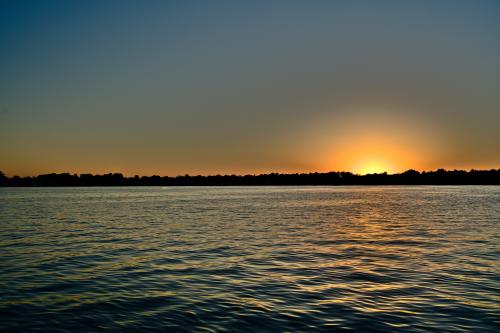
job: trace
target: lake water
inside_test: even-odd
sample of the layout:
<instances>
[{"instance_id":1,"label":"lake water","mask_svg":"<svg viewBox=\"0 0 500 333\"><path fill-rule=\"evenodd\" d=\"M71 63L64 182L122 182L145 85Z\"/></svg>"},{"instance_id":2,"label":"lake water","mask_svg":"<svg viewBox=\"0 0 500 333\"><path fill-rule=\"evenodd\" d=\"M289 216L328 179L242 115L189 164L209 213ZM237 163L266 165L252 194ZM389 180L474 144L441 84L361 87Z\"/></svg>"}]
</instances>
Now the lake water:
<instances>
[{"instance_id":1,"label":"lake water","mask_svg":"<svg viewBox=\"0 0 500 333\"><path fill-rule=\"evenodd\" d=\"M118 188L0 188L0 330L43 330L73 332L111 330L121 331L272 332L292 331L427 332L500 332L500 187L457 187L210 187L160 188L156 187Z\"/></svg>"}]
</instances>

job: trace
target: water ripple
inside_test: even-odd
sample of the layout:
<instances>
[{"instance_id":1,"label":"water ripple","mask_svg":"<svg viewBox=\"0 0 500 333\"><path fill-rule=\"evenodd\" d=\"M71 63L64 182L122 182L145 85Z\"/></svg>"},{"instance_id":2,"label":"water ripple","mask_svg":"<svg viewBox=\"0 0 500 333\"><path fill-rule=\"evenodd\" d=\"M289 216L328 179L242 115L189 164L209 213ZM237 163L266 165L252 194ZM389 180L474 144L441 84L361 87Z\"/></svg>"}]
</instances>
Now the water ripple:
<instances>
[{"instance_id":1,"label":"water ripple","mask_svg":"<svg viewBox=\"0 0 500 333\"><path fill-rule=\"evenodd\" d=\"M317 187L179 188L0 188L0 331L43 331L66 332L79 331L272 332L299 331L334 332L498 332L500 327L500 229L500 187L442 187Z\"/></svg>"}]
</instances>

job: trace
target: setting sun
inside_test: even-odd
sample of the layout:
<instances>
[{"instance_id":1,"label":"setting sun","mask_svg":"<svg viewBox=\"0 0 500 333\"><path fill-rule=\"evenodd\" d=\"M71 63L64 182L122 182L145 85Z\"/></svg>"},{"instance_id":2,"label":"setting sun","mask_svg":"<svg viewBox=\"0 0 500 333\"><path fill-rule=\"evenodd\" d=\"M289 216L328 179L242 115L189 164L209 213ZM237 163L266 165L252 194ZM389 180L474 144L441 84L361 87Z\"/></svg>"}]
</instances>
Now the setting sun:
<instances>
[{"instance_id":1,"label":"setting sun","mask_svg":"<svg viewBox=\"0 0 500 333\"><path fill-rule=\"evenodd\" d=\"M409 169L422 170L434 168L439 157L447 147L447 143L435 128L431 120L411 108L395 105L379 105L375 103L340 105L333 104L324 106L326 110L340 110L337 115L325 116L311 124L310 128L300 137L305 144L301 150L309 149L308 160L318 160L318 165L310 169L331 170L345 170L359 175L388 172L389 174L403 172Z\"/></svg>"},{"instance_id":2,"label":"setting sun","mask_svg":"<svg viewBox=\"0 0 500 333\"><path fill-rule=\"evenodd\" d=\"M351 139L349 143L342 144L331 149L331 156L328 160L329 169L335 169L348 170L356 174L363 175L377 173L392 173L401 172L414 167L418 169L423 162L417 157L420 156L419 149L410 143L402 144L396 144L393 142L401 142L403 139L396 140L392 138L370 136L365 137L359 137Z\"/></svg>"},{"instance_id":3,"label":"setting sun","mask_svg":"<svg viewBox=\"0 0 500 333\"><path fill-rule=\"evenodd\" d=\"M379 173L390 172L391 168L386 165L387 164L376 162L369 162L365 164L362 164L358 170L353 170L357 173L362 174L360 175Z\"/></svg>"}]
</instances>

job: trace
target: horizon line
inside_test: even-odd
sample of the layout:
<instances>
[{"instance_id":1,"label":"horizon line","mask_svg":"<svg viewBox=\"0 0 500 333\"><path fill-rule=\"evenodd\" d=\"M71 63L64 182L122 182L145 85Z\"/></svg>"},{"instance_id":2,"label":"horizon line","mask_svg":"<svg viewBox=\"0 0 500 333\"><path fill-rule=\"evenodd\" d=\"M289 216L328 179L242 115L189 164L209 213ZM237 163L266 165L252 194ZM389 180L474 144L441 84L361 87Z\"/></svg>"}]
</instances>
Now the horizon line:
<instances>
[{"instance_id":1,"label":"horizon line","mask_svg":"<svg viewBox=\"0 0 500 333\"><path fill-rule=\"evenodd\" d=\"M75 176L90 175L95 176L120 175L125 178L146 177L166 177L170 178L187 177L217 177L234 176L238 177L272 175L299 175L322 174L329 174L333 173L342 174L349 174L357 176L380 175L398 175L410 172L416 172L420 174L444 171L447 172L469 172L476 171L480 172L489 171L500 171L500 166L499 168L477 169L473 168L469 169L452 169L438 168L434 170L424 170L420 171L416 169L411 168L401 172L396 172L390 173L386 171L370 173L358 173L351 171L336 171L332 170L328 171L288 172L280 172L248 173L228 173L224 174L220 173L214 174L189 174L189 173L173 175L161 175L157 174L145 175L127 175L122 172L108 172L102 173L80 172L56 172L40 173L36 175L23 176L15 175L9 176L0 169L0 177L2 176L9 178L19 177L20 178L35 178L40 176L55 175L68 175Z\"/></svg>"}]
</instances>

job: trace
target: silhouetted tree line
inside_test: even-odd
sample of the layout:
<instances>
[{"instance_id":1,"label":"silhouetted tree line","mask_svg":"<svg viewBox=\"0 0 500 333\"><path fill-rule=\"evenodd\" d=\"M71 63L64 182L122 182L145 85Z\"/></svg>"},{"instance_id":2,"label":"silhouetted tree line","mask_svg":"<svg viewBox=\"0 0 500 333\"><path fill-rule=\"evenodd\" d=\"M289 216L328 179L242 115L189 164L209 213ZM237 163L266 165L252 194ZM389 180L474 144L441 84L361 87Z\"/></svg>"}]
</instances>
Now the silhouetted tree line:
<instances>
[{"instance_id":1,"label":"silhouetted tree line","mask_svg":"<svg viewBox=\"0 0 500 333\"><path fill-rule=\"evenodd\" d=\"M420 172L412 170L397 174L382 173L378 174L358 175L348 172L308 173L283 174L277 173L254 175L235 175L191 176L187 175L174 177L164 176L141 176L125 177L119 173L112 173L100 175L84 174L79 175L66 173L57 174L53 173L31 177L22 177L14 176L10 178L0 172L0 186L29 187L54 186L234 186L257 185L500 185L500 169L484 170L473 170L467 171L459 170L447 171L443 169L428 172Z\"/></svg>"}]
</instances>

